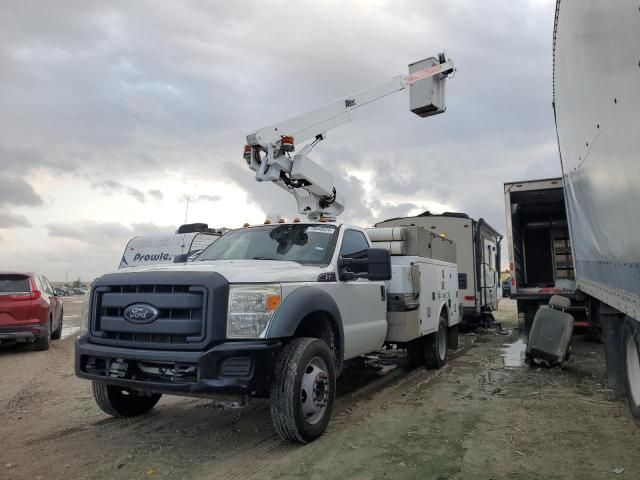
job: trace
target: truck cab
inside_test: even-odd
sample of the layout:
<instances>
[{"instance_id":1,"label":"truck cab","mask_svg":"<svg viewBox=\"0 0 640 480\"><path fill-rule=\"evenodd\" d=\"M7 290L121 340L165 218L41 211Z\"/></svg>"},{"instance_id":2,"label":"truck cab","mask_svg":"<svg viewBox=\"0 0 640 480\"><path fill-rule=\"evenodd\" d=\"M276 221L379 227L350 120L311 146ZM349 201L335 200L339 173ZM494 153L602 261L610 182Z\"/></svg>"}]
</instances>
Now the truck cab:
<instances>
[{"instance_id":1,"label":"truck cab","mask_svg":"<svg viewBox=\"0 0 640 480\"><path fill-rule=\"evenodd\" d=\"M321 435L329 421L334 400L336 377L341 373L345 361L380 349L388 339L388 287L392 279L392 261L389 249L374 248L366 230L356 226L326 222L293 222L268 224L229 231L189 263L132 268L102 276L95 281L86 306L86 330L77 340L75 366L77 375L93 381L94 399L105 412L120 417L138 415L152 409L163 393L183 395L217 395L238 394L246 397L271 398L271 412L275 428L284 439L307 443ZM417 312L411 318L419 328L414 338L404 337L395 343L419 351L416 355L441 367L446 357L447 329L458 323L457 283L443 280L456 278L455 263L436 262L431 266L426 258L423 265L441 269L431 277L424 274L422 282L434 286L428 316L423 323ZM419 340L435 320L427 344Z\"/></svg>"}]
</instances>

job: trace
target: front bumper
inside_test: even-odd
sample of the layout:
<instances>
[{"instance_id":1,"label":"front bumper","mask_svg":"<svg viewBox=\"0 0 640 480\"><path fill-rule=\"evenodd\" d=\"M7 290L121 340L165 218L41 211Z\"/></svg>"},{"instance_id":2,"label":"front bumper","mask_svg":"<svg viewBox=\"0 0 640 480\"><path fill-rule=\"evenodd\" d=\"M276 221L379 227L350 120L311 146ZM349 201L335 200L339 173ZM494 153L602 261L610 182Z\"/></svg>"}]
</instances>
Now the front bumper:
<instances>
[{"instance_id":1,"label":"front bumper","mask_svg":"<svg viewBox=\"0 0 640 480\"><path fill-rule=\"evenodd\" d=\"M281 348L281 342L270 340L225 342L201 352L179 351L147 350L115 347L90 343L87 335L77 338L75 352L75 370L78 377L134 389L160 393L178 394L238 394L264 398L268 396L276 358Z\"/></svg>"}]
</instances>

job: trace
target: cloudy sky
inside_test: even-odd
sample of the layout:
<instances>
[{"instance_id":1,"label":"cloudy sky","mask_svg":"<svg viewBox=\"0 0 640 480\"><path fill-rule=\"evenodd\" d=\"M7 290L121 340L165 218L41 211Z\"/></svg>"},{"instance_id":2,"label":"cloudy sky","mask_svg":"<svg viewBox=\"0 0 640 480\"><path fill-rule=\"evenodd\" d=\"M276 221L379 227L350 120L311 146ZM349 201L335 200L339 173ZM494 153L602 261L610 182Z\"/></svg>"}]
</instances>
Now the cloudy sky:
<instances>
[{"instance_id":1,"label":"cloudy sky","mask_svg":"<svg viewBox=\"0 0 640 480\"><path fill-rule=\"evenodd\" d=\"M560 175L551 106L553 0L264 1L119 1L69 0L56 2L0 0L0 269L38 270L53 280L89 279L116 268L127 240L135 235L174 231L185 219L186 195L192 199L187 221L202 221L216 227L239 227L245 222L260 223L267 213L294 214L296 201L274 185L257 184L241 157L246 133L407 72L407 64L445 49L459 69L448 85L446 114L424 119L409 113L407 92L396 94L355 112L353 122L329 133L327 141L313 152L315 159L334 171L347 204L343 220L366 226L384 218L421 212L464 211L504 231L503 181Z\"/></svg>"}]
</instances>

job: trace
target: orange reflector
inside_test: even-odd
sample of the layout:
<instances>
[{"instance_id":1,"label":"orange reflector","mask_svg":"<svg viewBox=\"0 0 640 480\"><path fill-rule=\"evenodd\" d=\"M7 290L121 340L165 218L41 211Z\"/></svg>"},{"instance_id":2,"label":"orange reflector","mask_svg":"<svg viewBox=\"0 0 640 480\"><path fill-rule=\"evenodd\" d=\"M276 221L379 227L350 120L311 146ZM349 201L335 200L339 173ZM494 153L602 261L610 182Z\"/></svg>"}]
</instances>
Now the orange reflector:
<instances>
[{"instance_id":1,"label":"orange reflector","mask_svg":"<svg viewBox=\"0 0 640 480\"><path fill-rule=\"evenodd\" d=\"M470 225L466 224L465 223L464 228L468 228L469 226Z\"/></svg>"},{"instance_id":2,"label":"orange reflector","mask_svg":"<svg viewBox=\"0 0 640 480\"><path fill-rule=\"evenodd\" d=\"M245 145L244 148L244 152L243 156L245 160L249 160L251 156L251 153L252 149L250 145Z\"/></svg>"},{"instance_id":3,"label":"orange reflector","mask_svg":"<svg viewBox=\"0 0 640 480\"><path fill-rule=\"evenodd\" d=\"M285 152L289 152L294 151L294 137L285 135L281 137L282 144L282 148Z\"/></svg>"},{"instance_id":4,"label":"orange reflector","mask_svg":"<svg viewBox=\"0 0 640 480\"><path fill-rule=\"evenodd\" d=\"M293 219L294 224L295 223L299 223L300 221L300 219L296 217L296 218Z\"/></svg>"},{"instance_id":5,"label":"orange reflector","mask_svg":"<svg viewBox=\"0 0 640 480\"><path fill-rule=\"evenodd\" d=\"M244 223L243 227L245 227L245 228L250 226L250 224L248 223Z\"/></svg>"},{"instance_id":6,"label":"orange reflector","mask_svg":"<svg viewBox=\"0 0 640 480\"><path fill-rule=\"evenodd\" d=\"M267 218L264 222L265 225L271 224L271 221L268 219Z\"/></svg>"},{"instance_id":7,"label":"orange reflector","mask_svg":"<svg viewBox=\"0 0 640 480\"><path fill-rule=\"evenodd\" d=\"M446 236L446 233L440 233L439 237L440 236L442 238L446 238L447 234Z\"/></svg>"},{"instance_id":8,"label":"orange reflector","mask_svg":"<svg viewBox=\"0 0 640 480\"><path fill-rule=\"evenodd\" d=\"M278 221L278 223L282 224L285 223L285 219L284 218L280 218Z\"/></svg>"},{"instance_id":9,"label":"orange reflector","mask_svg":"<svg viewBox=\"0 0 640 480\"><path fill-rule=\"evenodd\" d=\"M271 312L277 308L281 300L281 299L280 295L269 295L267 296L266 307L267 311Z\"/></svg>"},{"instance_id":10,"label":"orange reflector","mask_svg":"<svg viewBox=\"0 0 640 480\"><path fill-rule=\"evenodd\" d=\"M319 222L324 223L328 222L326 221L328 220L324 217L320 217Z\"/></svg>"}]
</instances>

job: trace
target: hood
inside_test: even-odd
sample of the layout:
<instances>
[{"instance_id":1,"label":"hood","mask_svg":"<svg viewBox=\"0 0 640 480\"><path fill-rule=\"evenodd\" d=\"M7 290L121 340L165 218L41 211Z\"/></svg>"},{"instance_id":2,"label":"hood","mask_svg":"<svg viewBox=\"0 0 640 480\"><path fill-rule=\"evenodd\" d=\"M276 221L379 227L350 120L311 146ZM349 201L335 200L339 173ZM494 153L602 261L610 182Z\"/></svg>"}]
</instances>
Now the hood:
<instances>
[{"instance_id":1,"label":"hood","mask_svg":"<svg viewBox=\"0 0 640 480\"><path fill-rule=\"evenodd\" d=\"M258 260L216 260L214 261L199 261L182 264L171 264L129 268L119 270L118 273L123 274L130 272L151 272L155 271L162 272L172 271L217 272L226 278L229 283L258 283L281 282L307 282L316 281L319 274L325 272L333 272L332 265L325 266L305 265L290 261Z\"/></svg>"}]
</instances>

